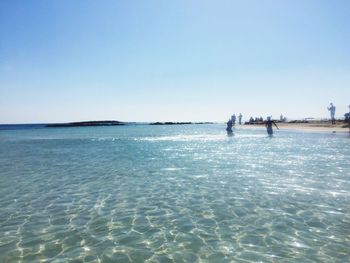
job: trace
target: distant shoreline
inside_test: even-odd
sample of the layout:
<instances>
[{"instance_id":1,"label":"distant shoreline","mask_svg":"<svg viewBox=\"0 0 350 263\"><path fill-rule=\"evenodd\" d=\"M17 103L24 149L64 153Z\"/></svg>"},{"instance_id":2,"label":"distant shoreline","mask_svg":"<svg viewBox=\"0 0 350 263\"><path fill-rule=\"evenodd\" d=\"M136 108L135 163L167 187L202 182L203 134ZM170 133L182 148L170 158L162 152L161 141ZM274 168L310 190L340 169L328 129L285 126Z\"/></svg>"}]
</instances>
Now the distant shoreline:
<instances>
[{"instance_id":1,"label":"distant shoreline","mask_svg":"<svg viewBox=\"0 0 350 263\"><path fill-rule=\"evenodd\" d=\"M214 124L214 122L152 122L154 123L149 123L149 125L183 125L200 124Z\"/></svg>"},{"instance_id":2,"label":"distant shoreline","mask_svg":"<svg viewBox=\"0 0 350 263\"><path fill-rule=\"evenodd\" d=\"M111 120L103 121L85 121L79 122L59 123L25 124L0 124L0 130L34 128L32 129L43 128L60 128L83 127L113 126L145 125L159 126L182 125L220 124L224 124L224 122L126 122ZM294 130L304 132L329 132L333 133L337 132L344 133L349 133L349 124L341 120L337 120L335 125L332 125L330 121L322 120L307 120L309 121L301 120L294 120L287 122L276 122L279 128L282 130L288 129L289 130ZM256 122L254 123L246 123L242 125L237 125L236 123L236 128L241 128L246 129L253 128L265 128L264 122Z\"/></svg>"},{"instance_id":3,"label":"distant shoreline","mask_svg":"<svg viewBox=\"0 0 350 263\"><path fill-rule=\"evenodd\" d=\"M337 121L336 124L332 125L329 121L293 121L291 122L276 122L277 126L281 129L285 129L296 130L306 132L341 132L348 133L349 131L349 124L348 124L343 121ZM247 124L241 126L245 128L264 127L265 127L265 123L257 123L253 124Z\"/></svg>"},{"instance_id":4,"label":"distant shoreline","mask_svg":"<svg viewBox=\"0 0 350 263\"><path fill-rule=\"evenodd\" d=\"M120 126L134 124L139 124L135 122L131 122L111 121L82 121L84 122L80 122L60 123L46 124L45 127L50 128L56 128L77 127L85 127L104 126ZM182 125L201 124L213 124L213 122L152 122L150 123L143 123L146 125Z\"/></svg>"},{"instance_id":5,"label":"distant shoreline","mask_svg":"<svg viewBox=\"0 0 350 263\"><path fill-rule=\"evenodd\" d=\"M57 128L76 127L84 127L105 126L120 126L134 124L139 124L135 122L126 122L116 121L112 120L114 121L86 121L80 122L60 123L46 124L45 127L50 128ZM144 123L142 124L149 125L182 125L203 124L213 124L213 122L153 122L149 123Z\"/></svg>"},{"instance_id":6,"label":"distant shoreline","mask_svg":"<svg viewBox=\"0 0 350 263\"><path fill-rule=\"evenodd\" d=\"M50 128L55 128L76 127L81 127L100 126L118 126L125 125L128 123L117 121L85 121L81 122L78 122L62 123L46 124L45 127Z\"/></svg>"}]
</instances>

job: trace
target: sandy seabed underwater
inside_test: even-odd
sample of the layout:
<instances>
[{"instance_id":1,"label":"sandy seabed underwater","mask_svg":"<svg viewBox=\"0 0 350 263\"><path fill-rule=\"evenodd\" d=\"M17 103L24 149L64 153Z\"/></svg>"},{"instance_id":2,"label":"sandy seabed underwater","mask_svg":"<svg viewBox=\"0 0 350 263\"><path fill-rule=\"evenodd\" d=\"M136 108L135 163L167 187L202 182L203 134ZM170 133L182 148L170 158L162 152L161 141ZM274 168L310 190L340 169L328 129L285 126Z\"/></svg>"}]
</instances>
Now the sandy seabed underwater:
<instances>
[{"instance_id":1,"label":"sandy seabed underwater","mask_svg":"<svg viewBox=\"0 0 350 263\"><path fill-rule=\"evenodd\" d=\"M233 138L226 137L224 124L207 125L154 126L142 125L111 127L0 129L0 262L350 262L350 139L348 135L286 131L276 131L273 138L267 137L265 129L235 129Z\"/></svg>"}]
</instances>

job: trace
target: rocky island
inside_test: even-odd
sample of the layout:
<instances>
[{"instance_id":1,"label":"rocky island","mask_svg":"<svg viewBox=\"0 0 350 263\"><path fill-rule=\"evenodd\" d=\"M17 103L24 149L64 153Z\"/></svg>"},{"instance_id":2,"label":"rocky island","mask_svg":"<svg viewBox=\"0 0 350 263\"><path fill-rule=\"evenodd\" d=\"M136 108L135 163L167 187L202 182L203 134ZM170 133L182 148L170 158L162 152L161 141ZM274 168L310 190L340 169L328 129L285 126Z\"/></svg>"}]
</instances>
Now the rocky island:
<instances>
[{"instance_id":1,"label":"rocky island","mask_svg":"<svg viewBox=\"0 0 350 263\"><path fill-rule=\"evenodd\" d=\"M118 126L125 125L128 123L117 121L86 121L82 122L78 122L62 123L58 123L48 124L45 126L50 128L55 127L53 128L61 127L80 127L99 126Z\"/></svg>"}]
</instances>

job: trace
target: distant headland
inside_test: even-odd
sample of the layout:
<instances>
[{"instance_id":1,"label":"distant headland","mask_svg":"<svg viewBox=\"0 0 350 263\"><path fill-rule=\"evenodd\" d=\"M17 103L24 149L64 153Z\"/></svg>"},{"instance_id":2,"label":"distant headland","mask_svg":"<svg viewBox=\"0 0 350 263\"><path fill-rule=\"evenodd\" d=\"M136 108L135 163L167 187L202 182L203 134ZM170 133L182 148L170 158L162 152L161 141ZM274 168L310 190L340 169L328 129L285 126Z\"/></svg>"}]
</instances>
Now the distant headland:
<instances>
[{"instance_id":1,"label":"distant headland","mask_svg":"<svg viewBox=\"0 0 350 263\"><path fill-rule=\"evenodd\" d=\"M44 127L55 127L53 128L62 127L81 127L100 126L119 126L129 124L125 122L115 121L85 121L83 122L78 122L62 123L58 123L48 124Z\"/></svg>"},{"instance_id":2,"label":"distant headland","mask_svg":"<svg viewBox=\"0 0 350 263\"><path fill-rule=\"evenodd\" d=\"M81 127L102 126L120 126L124 125L137 124L136 122L124 122L112 120L113 121L110 120L106 121L90 121L76 122L62 123L58 123L46 124L45 127L52 128L58 128L63 127L61 128L72 127ZM156 125L178 125L199 124L213 124L213 122L154 122L150 123L145 123L143 124Z\"/></svg>"}]
</instances>

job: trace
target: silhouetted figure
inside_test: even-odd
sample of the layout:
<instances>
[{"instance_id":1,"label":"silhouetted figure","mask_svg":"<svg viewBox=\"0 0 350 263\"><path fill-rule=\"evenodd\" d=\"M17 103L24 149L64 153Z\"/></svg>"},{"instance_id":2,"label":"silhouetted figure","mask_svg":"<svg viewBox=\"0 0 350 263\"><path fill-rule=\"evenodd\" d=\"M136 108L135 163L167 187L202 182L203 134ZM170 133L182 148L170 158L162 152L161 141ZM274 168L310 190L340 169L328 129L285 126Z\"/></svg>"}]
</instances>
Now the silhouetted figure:
<instances>
[{"instance_id":1,"label":"silhouetted figure","mask_svg":"<svg viewBox=\"0 0 350 263\"><path fill-rule=\"evenodd\" d=\"M286 121L286 117L282 116L284 115L282 113L280 116L280 122L285 122Z\"/></svg>"},{"instance_id":2,"label":"silhouetted figure","mask_svg":"<svg viewBox=\"0 0 350 263\"><path fill-rule=\"evenodd\" d=\"M346 122L350 121L350 109L349 111L349 112L344 114L345 119L345 123ZM348 107L350 108L350 106Z\"/></svg>"},{"instance_id":3,"label":"silhouetted figure","mask_svg":"<svg viewBox=\"0 0 350 263\"><path fill-rule=\"evenodd\" d=\"M274 122L276 121L271 120L271 117L267 117L267 121L265 123L265 127L266 125L267 132L269 136L273 136L273 131L272 124L276 126L277 129L279 129L276 123Z\"/></svg>"},{"instance_id":4,"label":"silhouetted figure","mask_svg":"<svg viewBox=\"0 0 350 263\"><path fill-rule=\"evenodd\" d=\"M233 136L233 132L232 128L233 124L231 118L227 123L227 128L226 129L228 137L229 136Z\"/></svg>"},{"instance_id":5,"label":"silhouetted figure","mask_svg":"<svg viewBox=\"0 0 350 263\"><path fill-rule=\"evenodd\" d=\"M239 125L242 125L242 114L240 113L238 117L239 121Z\"/></svg>"},{"instance_id":6,"label":"silhouetted figure","mask_svg":"<svg viewBox=\"0 0 350 263\"><path fill-rule=\"evenodd\" d=\"M327 108L330 112L332 124L335 124L335 115L336 107L332 104L334 103L330 103L330 107Z\"/></svg>"},{"instance_id":7,"label":"silhouetted figure","mask_svg":"<svg viewBox=\"0 0 350 263\"><path fill-rule=\"evenodd\" d=\"M232 125L235 125L236 120L236 116L234 113L231 117Z\"/></svg>"},{"instance_id":8,"label":"silhouetted figure","mask_svg":"<svg viewBox=\"0 0 350 263\"><path fill-rule=\"evenodd\" d=\"M345 118L345 122L348 123L349 132L350 134L350 104L349 107L349 112L344 114Z\"/></svg>"}]
</instances>

